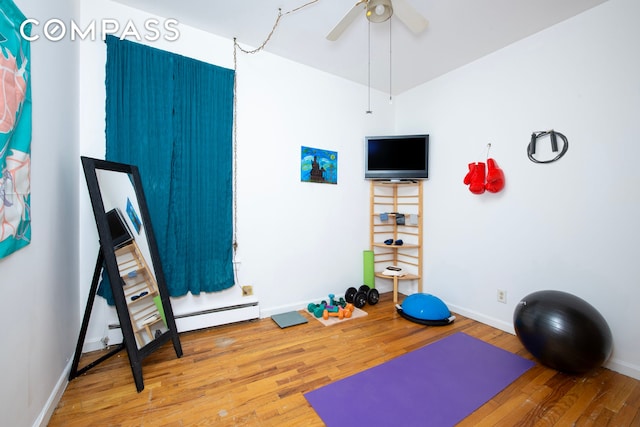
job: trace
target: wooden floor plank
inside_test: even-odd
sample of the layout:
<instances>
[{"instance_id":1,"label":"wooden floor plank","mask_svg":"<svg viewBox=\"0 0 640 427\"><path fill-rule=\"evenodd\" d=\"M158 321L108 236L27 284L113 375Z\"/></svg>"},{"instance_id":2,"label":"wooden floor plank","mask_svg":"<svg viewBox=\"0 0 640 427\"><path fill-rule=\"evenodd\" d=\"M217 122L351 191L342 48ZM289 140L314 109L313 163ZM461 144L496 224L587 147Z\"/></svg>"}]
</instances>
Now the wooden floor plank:
<instances>
[{"instance_id":1,"label":"wooden floor plank","mask_svg":"<svg viewBox=\"0 0 640 427\"><path fill-rule=\"evenodd\" d=\"M398 315L393 305L391 293L382 294L379 304L363 307L369 315L326 327L307 312L308 323L281 330L270 318L180 334L184 356L178 359L169 343L144 360L143 370L145 389L137 394L126 353L121 352L69 383L50 421L49 426L158 426L167 427L208 425L227 426L323 426L322 421L304 398L305 393L380 364L457 332L463 332L511 352L534 360L515 336L458 315L454 323L443 327L429 327L410 322ZM640 426L640 382L602 367L582 376L569 376L538 364L460 423L464 426ZM100 356L100 352L82 356L81 366ZM345 413L345 425L357 425L357 417Z\"/></svg>"}]
</instances>

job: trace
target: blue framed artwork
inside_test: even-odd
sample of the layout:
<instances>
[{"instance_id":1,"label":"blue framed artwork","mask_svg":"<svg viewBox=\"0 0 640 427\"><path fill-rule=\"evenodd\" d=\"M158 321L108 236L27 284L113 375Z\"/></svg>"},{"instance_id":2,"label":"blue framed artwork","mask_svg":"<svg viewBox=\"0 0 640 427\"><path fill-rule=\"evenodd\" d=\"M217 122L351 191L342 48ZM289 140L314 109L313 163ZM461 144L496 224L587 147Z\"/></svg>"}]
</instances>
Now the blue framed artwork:
<instances>
[{"instance_id":1,"label":"blue framed artwork","mask_svg":"<svg viewBox=\"0 0 640 427\"><path fill-rule=\"evenodd\" d=\"M325 150L316 148L301 146L301 182L309 182L333 184L337 184L338 164L338 153L333 151Z\"/></svg>"},{"instance_id":2,"label":"blue framed artwork","mask_svg":"<svg viewBox=\"0 0 640 427\"><path fill-rule=\"evenodd\" d=\"M127 198L127 201L126 210L129 217L136 230L137 234L140 234L141 224L141 220L140 220L138 215L129 198Z\"/></svg>"}]
</instances>

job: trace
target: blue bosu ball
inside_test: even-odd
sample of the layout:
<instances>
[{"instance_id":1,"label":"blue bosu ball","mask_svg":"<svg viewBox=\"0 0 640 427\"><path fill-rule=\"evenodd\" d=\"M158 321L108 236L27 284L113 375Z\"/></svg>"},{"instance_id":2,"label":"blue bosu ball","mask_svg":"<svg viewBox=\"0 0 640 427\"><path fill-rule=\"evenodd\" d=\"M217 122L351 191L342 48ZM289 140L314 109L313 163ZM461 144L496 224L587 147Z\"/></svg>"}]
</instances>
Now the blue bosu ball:
<instances>
[{"instance_id":1,"label":"blue bosu ball","mask_svg":"<svg viewBox=\"0 0 640 427\"><path fill-rule=\"evenodd\" d=\"M455 318L451 313L445 303L437 297L430 294L422 293L418 293L409 296L403 301L402 305L397 306L398 313L409 320L426 325L435 326L446 325L452 323Z\"/></svg>"}]
</instances>

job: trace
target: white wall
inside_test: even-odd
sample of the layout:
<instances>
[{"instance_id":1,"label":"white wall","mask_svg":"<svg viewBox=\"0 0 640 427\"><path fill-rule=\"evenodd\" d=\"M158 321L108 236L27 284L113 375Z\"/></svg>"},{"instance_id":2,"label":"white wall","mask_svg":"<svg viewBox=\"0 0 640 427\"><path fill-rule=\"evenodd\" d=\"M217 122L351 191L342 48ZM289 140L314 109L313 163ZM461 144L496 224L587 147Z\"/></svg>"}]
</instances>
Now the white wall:
<instances>
[{"instance_id":1,"label":"white wall","mask_svg":"<svg viewBox=\"0 0 640 427\"><path fill-rule=\"evenodd\" d=\"M365 114L368 101L367 88L264 52L252 55L238 54L237 78L238 200L238 278L241 285L252 285L260 303L261 317L300 307L327 297L328 292L341 294L350 286L359 286L362 281L362 252L368 246L368 184L362 179L363 135L388 133L393 129L392 108L385 93L372 92L372 115ZM81 106L80 150L83 155L104 158L104 119L106 46L100 41L93 42L81 41ZM141 43L228 68L233 68L233 42L180 24L180 39L173 42L162 40ZM338 185L300 183L300 148L304 145L338 152ZM80 188L81 231L80 274L81 300L85 301L94 266L97 247L97 235L86 189ZM107 0L83 2L82 17L84 25L91 20L114 19L124 23L131 18L138 28L152 15ZM93 311L87 341L97 346L107 333L106 324L116 316L99 297ZM285 17L280 25L287 26Z\"/></svg>"},{"instance_id":2,"label":"white wall","mask_svg":"<svg viewBox=\"0 0 640 427\"><path fill-rule=\"evenodd\" d=\"M78 253L78 166L78 66L77 48L71 43L40 40L31 43L31 61L33 116L31 192L32 226L32 241L30 245L0 261L0 323L3 329L0 362L2 369L2 382L0 388L0 426L25 426L38 424L47 418L46 410L58 400L53 394L66 379L68 363L73 354L79 327L77 263ZM41 20L55 17L66 20L75 13L76 2L72 0L15 0L16 4L26 16Z\"/></svg>"},{"instance_id":3,"label":"white wall","mask_svg":"<svg viewBox=\"0 0 640 427\"><path fill-rule=\"evenodd\" d=\"M637 168L640 127L640 30L635 19L640 15L640 3L634 0L613 0L395 98L398 131L406 132L427 130L431 135L431 177L425 186L425 290L441 297L454 310L512 332L512 314L520 298L540 289L555 289L573 293L595 306L606 318L613 332L614 348L609 367L640 379L640 338L637 302L640 298L638 251L640 236L640 195ZM485 160L487 142L492 144L490 156L495 158L506 174L506 188L499 194L473 195L462 182L469 162ZM530 162L525 152L532 132L554 128L569 138L569 152L556 163L541 165ZM496 289L507 290L508 304L496 302Z\"/></svg>"},{"instance_id":4,"label":"white wall","mask_svg":"<svg viewBox=\"0 0 640 427\"><path fill-rule=\"evenodd\" d=\"M363 137L367 134L385 133L391 131L390 106L381 93L373 104L374 115L366 115L366 88L270 56L252 57L240 57L238 68L238 172L238 218L240 283L253 285L265 316L295 304L302 306L326 297L328 293L342 294L348 287L363 284L362 251L368 247L369 186L363 179ZM301 145L338 151L338 185L300 183L300 149Z\"/></svg>"}]
</instances>

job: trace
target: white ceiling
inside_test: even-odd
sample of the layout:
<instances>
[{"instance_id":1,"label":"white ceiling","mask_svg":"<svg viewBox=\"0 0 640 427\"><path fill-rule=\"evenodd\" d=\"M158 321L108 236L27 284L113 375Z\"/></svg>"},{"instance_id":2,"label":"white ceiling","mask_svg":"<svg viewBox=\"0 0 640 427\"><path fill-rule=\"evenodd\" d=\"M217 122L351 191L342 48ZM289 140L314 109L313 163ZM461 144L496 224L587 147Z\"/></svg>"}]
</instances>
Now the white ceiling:
<instances>
[{"instance_id":1,"label":"white ceiling","mask_svg":"<svg viewBox=\"0 0 640 427\"><path fill-rule=\"evenodd\" d=\"M351 25L336 42L328 41L325 36L355 4L355 0L114 0L119 3L167 18L175 18L181 23L230 39L235 38L246 49L259 47L273 29L280 8L283 15L265 50L269 52L341 77L396 95L600 4L607 0L406 0L430 22L427 30L418 35L413 34L397 19L369 26L364 14ZM369 54L369 29L371 33L371 53Z\"/></svg>"}]
</instances>

